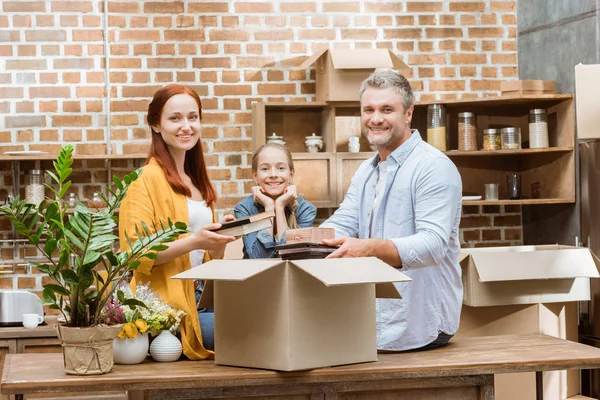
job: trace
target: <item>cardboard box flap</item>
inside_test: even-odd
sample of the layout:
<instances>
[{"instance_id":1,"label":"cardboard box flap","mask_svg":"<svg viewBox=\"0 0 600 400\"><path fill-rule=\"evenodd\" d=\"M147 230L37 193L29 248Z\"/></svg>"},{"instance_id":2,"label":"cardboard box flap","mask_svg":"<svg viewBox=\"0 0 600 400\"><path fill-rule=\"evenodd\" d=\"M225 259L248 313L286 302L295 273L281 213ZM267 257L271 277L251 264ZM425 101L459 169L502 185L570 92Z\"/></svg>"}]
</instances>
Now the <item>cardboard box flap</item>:
<instances>
[{"instance_id":1,"label":"cardboard box flap","mask_svg":"<svg viewBox=\"0 0 600 400\"><path fill-rule=\"evenodd\" d=\"M582 277L599 278L597 266L599 261L586 249L563 249L561 250L554 250L519 252L497 252L493 253L487 252L475 252L470 254L470 258L478 273L480 282L507 281L559 279Z\"/></svg>"},{"instance_id":2,"label":"cardboard box flap","mask_svg":"<svg viewBox=\"0 0 600 400\"><path fill-rule=\"evenodd\" d=\"M316 52L311 56L308 58L301 64L296 68L294 69L301 70L306 69L308 68L318 60L324 53L328 51L328 49L323 49Z\"/></svg>"},{"instance_id":3,"label":"cardboard box flap","mask_svg":"<svg viewBox=\"0 0 600 400\"><path fill-rule=\"evenodd\" d=\"M367 283L382 283L389 282L412 281L409 277L382 261L374 257L365 257L361 258L317 259L289 261L327 286L332 286Z\"/></svg>"},{"instance_id":4,"label":"cardboard box flap","mask_svg":"<svg viewBox=\"0 0 600 400\"><path fill-rule=\"evenodd\" d=\"M600 92L600 80L597 79L600 73L600 65L587 65L579 64L575 66L575 83L576 117L577 133L578 139L595 139L600 138L600 114L598 110L600 106L600 99L597 94Z\"/></svg>"},{"instance_id":5,"label":"cardboard box flap","mask_svg":"<svg viewBox=\"0 0 600 400\"><path fill-rule=\"evenodd\" d=\"M213 260L171 277L178 279L190 279L217 280L242 281L282 263L282 259L251 259L247 260Z\"/></svg>"},{"instance_id":6,"label":"cardboard box flap","mask_svg":"<svg viewBox=\"0 0 600 400\"><path fill-rule=\"evenodd\" d=\"M362 69L385 68L392 68L400 70L407 68L407 65L398 57L386 49L332 49L331 52L332 63L335 69Z\"/></svg>"}]
</instances>

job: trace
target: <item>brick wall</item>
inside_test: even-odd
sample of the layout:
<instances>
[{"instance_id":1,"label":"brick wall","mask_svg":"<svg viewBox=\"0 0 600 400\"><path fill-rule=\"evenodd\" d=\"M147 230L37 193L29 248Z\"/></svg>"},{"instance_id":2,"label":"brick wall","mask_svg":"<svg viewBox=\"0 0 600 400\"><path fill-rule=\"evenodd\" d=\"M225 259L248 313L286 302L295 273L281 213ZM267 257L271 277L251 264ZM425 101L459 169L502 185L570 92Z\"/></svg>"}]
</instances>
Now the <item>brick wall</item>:
<instances>
[{"instance_id":1,"label":"brick wall","mask_svg":"<svg viewBox=\"0 0 600 400\"><path fill-rule=\"evenodd\" d=\"M150 96L162 85L175 81L193 86L201 96L204 108L203 137L211 176L220 197L218 205L221 212L231 208L250 188L251 102L257 100L314 101L314 70L293 71L308 55L323 47L350 48L389 48L413 68L409 76L419 99L445 99L483 96L498 93L500 81L517 78L515 1L302 1L187 1L99 0L57 1L1 0L0 5L0 152L11 150L47 150L55 153L63 142L75 143L77 154L111 153L116 154L145 153L149 135L144 116ZM520 211L500 209L490 214L485 210L468 209L465 219L480 224L463 229L464 246L520 242ZM90 196L85 183L99 184L104 166L92 163L98 170L79 178L77 189L80 196ZM9 163L0 163L3 191L12 184ZM505 216L516 223L510 228L501 228L499 238L494 223Z\"/></svg>"}]
</instances>

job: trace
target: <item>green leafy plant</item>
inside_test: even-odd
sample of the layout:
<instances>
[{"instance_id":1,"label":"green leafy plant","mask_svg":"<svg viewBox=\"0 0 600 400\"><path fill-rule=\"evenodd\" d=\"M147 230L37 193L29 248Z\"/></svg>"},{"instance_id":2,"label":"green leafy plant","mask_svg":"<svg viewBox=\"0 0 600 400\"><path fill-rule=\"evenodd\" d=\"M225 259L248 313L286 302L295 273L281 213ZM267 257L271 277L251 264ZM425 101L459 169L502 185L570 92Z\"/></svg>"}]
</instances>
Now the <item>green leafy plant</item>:
<instances>
[{"instance_id":1,"label":"green leafy plant","mask_svg":"<svg viewBox=\"0 0 600 400\"><path fill-rule=\"evenodd\" d=\"M102 196L107 208L89 209L79 202L73 214L68 214L62 200L71 185L69 178L72 172L74 146L65 144L54 163L55 172L47 171L56 185L45 185L55 196L54 200L47 198L38 206L17 198L12 203L0 206L0 215L9 219L19 234L28 239L29 243L36 246L47 262L30 264L53 278L55 282L44 285L43 302L53 309L59 309L71 327L92 327L102 322L100 315L107 301L112 298L115 291L126 279L129 273L140 265L142 258L156 259L158 251L164 250L168 247L165 243L171 242L188 229L185 223L169 221L148 227L143 221L136 229L137 240L133 242L126 236L130 250L118 252L114 248L119 238L114 233L119 221L115 214L129 187L142 173L141 169L130 173L122 178L112 177L116 190L106 187L109 197ZM131 297L122 304L132 307L145 306L141 301Z\"/></svg>"}]
</instances>

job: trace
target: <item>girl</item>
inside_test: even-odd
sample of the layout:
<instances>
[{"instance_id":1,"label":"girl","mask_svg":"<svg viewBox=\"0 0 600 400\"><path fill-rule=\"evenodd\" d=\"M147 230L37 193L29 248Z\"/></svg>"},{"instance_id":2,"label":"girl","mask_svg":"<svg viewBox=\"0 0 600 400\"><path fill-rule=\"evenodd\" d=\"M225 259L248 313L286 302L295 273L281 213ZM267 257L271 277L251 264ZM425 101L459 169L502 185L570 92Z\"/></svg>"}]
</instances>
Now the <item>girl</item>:
<instances>
[{"instance_id":1,"label":"girl","mask_svg":"<svg viewBox=\"0 0 600 400\"><path fill-rule=\"evenodd\" d=\"M275 211L275 217L274 226L268 230L252 233L243 237L244 249L244 258L268 258L272 257L276 245L285 244L285 230L290 229L312 227L316 214L316 207L301 197L297 197L296 188L292 183L294 172L293 160L289 151L282 145L268 142L257 150L253 155L252 164L253 178L257 185L252 188L252 194L241 201L234 207L235 218L241 218L267 211Z\"/></svg>"},{"instance_id":2,"label":"girl","mask_svg":"<svg viewBox=\"0 0 600 400\"><path fill-rule=\"evenodd\" d=\"M170 244L167 250L158 252L156 260L145 259L134 273L135 282L149 283L167 302L186 312L181 322L181 338L184 355L191 360L204 359L211 356L213 324L212 314L200 315L202 322L202 331L196 306L194 282L187 280L169 279L175 275L212 258L221 258L226 244L233 241L234 237L219 235L210 231L221 227L215 222L214 207L216 193L208 177L201 144L201 102L196 92L188 87L180 84L171 84L157 91L149 105L147 118L152 138L151 148L141 176L129 187L127 195L121 205L119 231L122 246L126 246L125 231L132 240L136 240L135 226L144 221L150 227L154 221L158 226L168 220L186 222L193 234L184 235ZM230 216L224 222L234 218Z\"/></svg>"}]
</instances>

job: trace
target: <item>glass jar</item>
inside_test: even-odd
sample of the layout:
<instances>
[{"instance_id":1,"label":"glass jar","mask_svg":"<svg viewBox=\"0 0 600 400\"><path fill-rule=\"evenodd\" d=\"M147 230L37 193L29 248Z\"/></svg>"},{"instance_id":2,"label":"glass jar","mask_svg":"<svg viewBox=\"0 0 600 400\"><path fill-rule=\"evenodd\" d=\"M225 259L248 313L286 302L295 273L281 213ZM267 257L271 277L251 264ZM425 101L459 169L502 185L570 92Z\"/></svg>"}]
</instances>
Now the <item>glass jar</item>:
<instances>
[{"instance_id":1,"label":"glass jar","mask_svg":"<svg viewBox=\"0 0 600 400\"><path fill-rule=\"evenodd\" d=\"M529 112L529 148L542 148L549 147L548 130L548 117L545 109L531 109Z\"/></svg>"},{"instance_id":2,"label":"glass jar","mask_svg":"<svg viewBox=\"0 0 600 400\"><path fill-rule=\"evenodd\" d=\"M445 109L442 105L434 104L428 106L427 113L427 142L441 151L447 151L446 128L446 114Z\"/></svg>"},{"instance_id":3,"label":"glass jar","mask_svg":"<svg viewBox=\"0 0 600 400\"><path fill-rule=\"evenodd\" d=\"M105 206L104 200L102 198L99 194L98 192L94 192L91 200L92 206L96 208L100 208Z\"/></svg>"},{"instance_id":4,"label":"glass jar","mask_svg":"<svg viewBox=\"0 0 600 400\"><path fill-rule=\"evenodd\" d=\"M500 132L496 129L483 129L483 150L501 150L501 139Z\"/></svg>"},{"instance_id":5,"label":"glass jar","mask_svg":"<svg viewBox=\"0 0 600 400\"><path fill-rule=\"evenodd\" d=\"M43 174L42 170L35 169L26 172L25 177L25 196L26 202L30 204L34 204L37 206L44 200L45 196L45 188L43 182Z\"/></svg>"},{"instance_id":6,"label":"glass jar","mask_svg":"<svg viewBox=\"0 0 600 400\"><path fill-rule=\"evenodd\" d=\"M521 135L520 128L516 127L507 127L501 129L501 137L502 137L501 141L503 150L512 150L521 149Z\"/></svg>"},{"instance_id":7,"label":"glass jar","mask_svg":"<svg viewBox=\"0 0 600 400\"><path fill-rule=\"evenodd\" d=\"M76 208L77 204L77 200L78 201L76 196L74 193L70 193L67 200L67 207L72 209Z\"/></svg>"},{"instance_id":8,"label":"glass jar","mask_svg":"<svg viewBox=\"0 0 600 400\"><path fill-rule=\"evenodd\" d=\"M473 151L478 149L477 144L477 138L476 117L474 113L468 112L458 113L458 151Z\"/></svg>"}]
</instances>

